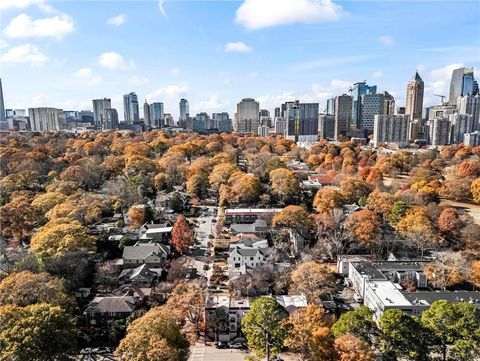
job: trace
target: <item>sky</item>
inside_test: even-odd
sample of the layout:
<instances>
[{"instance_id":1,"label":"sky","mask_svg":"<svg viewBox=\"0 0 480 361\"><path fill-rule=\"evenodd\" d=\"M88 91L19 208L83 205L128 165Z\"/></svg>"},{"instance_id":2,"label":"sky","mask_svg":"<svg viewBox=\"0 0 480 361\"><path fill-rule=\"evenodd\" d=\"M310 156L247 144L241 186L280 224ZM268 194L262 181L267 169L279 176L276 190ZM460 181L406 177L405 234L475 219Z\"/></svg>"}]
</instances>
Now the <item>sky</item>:
<instances>
[{"instance_id":1,"label":"sky","mask_svg":"<svg viewBox=\"0 0 480 361\"><path fill-rule=\"evenodd\" d=\"M291 0L187 1L94 1L0 0L0 71L6 108L24 108L40 106L53 106L68 110L92 110L92 99L109 97L123 119L122 95L135 91L140 102L164 101L166 111L178 119L180 97L188 98L191 113L228 111L233 118L237 102L246 97L258 99L261 108L272 110L285 101L296 100L320 103L320 109L324 109L327 99L347 92L351 84L363 80L393 94L398 107L405 104L406 83L417 70L425 82L425 105L437 104L440 99L433 94L447 95L452 70L461 66L474 66L480 79L480 1L377 1Z\"/></svg>"}]
</instances>

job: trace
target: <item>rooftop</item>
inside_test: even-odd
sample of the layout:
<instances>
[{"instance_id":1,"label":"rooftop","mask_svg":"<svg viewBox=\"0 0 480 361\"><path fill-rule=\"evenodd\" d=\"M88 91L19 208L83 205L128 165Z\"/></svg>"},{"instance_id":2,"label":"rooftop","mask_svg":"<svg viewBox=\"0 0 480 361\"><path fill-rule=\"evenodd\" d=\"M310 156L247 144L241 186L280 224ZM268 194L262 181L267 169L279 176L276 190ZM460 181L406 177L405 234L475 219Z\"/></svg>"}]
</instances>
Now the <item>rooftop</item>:
<instances>
[{"instance_id":1,"label":"rooftop","mask_svg":"<svg viewBox=\"0 0 480 361\"><path fill-rule=\"evenodd\" d=\"M368 283L368 286L373 292L383 305L393 307L406 306L410 306L411 302L396 288L393 282L387 281L372 281Z\"/></svg>"},{"instance_id":2,"label":"rooftop","mask_svg":"<svg viewBox=\"0 0 480 361\"><path fill-rule=\"evenodd\" d=\"M235 209L226 209L225 211L225 215L234 214L239 214L250 213L254 214L259 213L278 213L282 211L282 208L269 208L265 209L257 208L237 208Z\"/></svg>"},{"instance_id":3,"label":"rooftop","mask_svg":"<svg viewBox=\"0 0 480 361\"><path fill-rule=\"evenodd\" d=\"M440 300L446 300L450 302L470 302L474 304L480 305L480 291L421 291L417 292L403 292L404 297L409 300L412 304L417 305L419 304L429 306L434 302Z\"/></svg>"},{"instance_id":4,"label":"rooftop","mask_svg":"<svg viewBox=\"0 0 480 361\"><path fill-rule=\"evenodd\" d=\"M364 261L359 261L361 262L351 262L351 265L362 275L369 279L386 280L387 280L387 277L380 271L372 263Z\"/></svg>"}]
</instances>

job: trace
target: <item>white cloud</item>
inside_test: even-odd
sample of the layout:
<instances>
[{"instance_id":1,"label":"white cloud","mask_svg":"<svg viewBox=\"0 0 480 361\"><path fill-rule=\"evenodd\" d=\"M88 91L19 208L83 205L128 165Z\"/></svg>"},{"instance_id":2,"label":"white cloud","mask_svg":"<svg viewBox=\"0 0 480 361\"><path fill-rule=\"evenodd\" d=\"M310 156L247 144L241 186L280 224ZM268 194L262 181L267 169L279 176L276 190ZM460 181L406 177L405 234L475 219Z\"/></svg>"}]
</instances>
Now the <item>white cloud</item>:
<instances>
[{"instance_id":1,"label":"white cloud","mask_svg":"<svg viewBox=\"0 0 480 361\"><path fill-rule=\"evenodd\" d=\"M63 14L57 15L50 18L46 18L34 20L29 16L25 14L20 14L9 23L4 30L4 36L11 38L38 37L51 37L60 40L67 34L73 32L75 28L74 25L73 20L69 15Z\"/></svg>"},{"instance_id":2,"label":"white cloud","mask_svg":"<svg viewBox=\"0 0 480 361\"><path fill-rule=\"evenodd\" d=\"M112 17L107 20L106 24L112 26L118 26L122 25L126 22L128 18L127 15L123 14L119 14L119 15Z\"/></svg>"},{"instance_id":3,"label":"white cloud","mask_svg":"<svg viewBox=\"0 0 480 361\"><path fill-rule=\"evenodd\" d=\"M2 0L0 3L0 10L5 10L13 8L18 9L23 9L29 7L33 5L40 4L44 2L44 0Z\"/></svg>"},{"instance_id":4,"label":"white cloud","mask_svg":"<svg viewBox=\"0 0 480 361\"><path fill-rule=\"evenodd\" d=\"M8 47L8 43L3 39L0 39L0 49L2 49Z\"/></svg>"},{"instance_id":5,"label":"white cloud","mask_svg":"<svg viewBox=\"0 0 480 361\"><path fill-rule=\"evenodd\" d=\"M383 77L384 75L385 74L381 71L376 71L371 75L375 78L378 79Z\"/></svg>"},{"instance_id":6,"label":"white cloud","mask_svg":"<svg viewBox=\"0 0 480 361\"><path fill-rule=\"evenodd\" d=\"M254 78L258 77L259 73L256 71L251 71L253 72L248 73L248 75L250 78Z\"/></svg>"},{"instance_id":7,"label":"white cloud","mask_svg":"<svg viewBox=\"0 0 480 361\"><path fill-rule=\"evenodd\" d=\"M243 42L230 42L226 44L224 48L225 52L242 52L240 53L250 52L254 49Z\"/></svg>"},{"instance_id":8,"label":"white cloud","mask_svg":"<svg viewBox=\"0 0 480 361\"><path fill-rule=\"evenodd\" d=\"M171 71L172 74L175 75L176 75L180 74L181 70L178 68L172 68Z\"/></svg>"},{"instance_id":9,"label":"white cloud","mask_svg":"<svg viewBox=\"0 0 480 361\"><path fill-rule=\"evenodd\" d=\"M394 44L395 42L394 38L390 36L384 35L382 36L380 36L379 39L380 43L386 46L390 46Z\"/></svg>"},{"instance_id":10,"label":"white cloud","mask_svg":"<svg viewBox=\"0 0 480 361\"><path fill-rule=\"evenodd\" d=\"M31 101L32 106L36 107L41 106L47 105L46 104L46 98L44 94L38 94L33 97Z\"/></svg>"},{"instance_id":11,"label":"white cloud","mask_svg":"<svg viewBox=\"0 0 480 361\"><path fill-rule=\"evenodd\" d=\"M128 83L129 85L136 86L141 86L149 83L149 78L145 77L132 76L129 80Z\"/></svg>"},{"instance_id":12,"label":"white cloud","mask_svg":"<svg viewBox=\"0 0 480 361\"><path fill-rule=\"evenodd\" d=\"M93 70L90 68L82 68L75 72L74 76L75 80L74 84L82 84L97 85L101 83L103 79L102 77L98 75L94 75Z\"/></svg>"},{"instance_id":13,"label":"white cloud","mask_svg":"<svg viewBox=\"0 0 480 361\"><path fill-rule=\"evenodd\" d=\"M245 0L237 10L236 13L235 22L251 30L265 28L280 25L298 23L311 23L319 21L337 21L344 15L344 11L340 5L336 4L330 0Z\"/></svg>"},{"instance_id":14,"label":"white cloud","mask_svg":"<svg viewBox=\"0 0 480 361\"><path fill-rule=\"evenodd\" d=\"M19 46L11 48L1 56L1 61L5 63L28 63L32 66L40 66L44 64L50 60L38 47L37 45L31 44L24 44Z\"/></svg>"},{"instance_id":15,"label":"white cloud","mask_svg":"<svg viewBox=\"0 0 480 361\"><path fill-rule=\"evenodd\" d=\"M217 111L221 110L225 111L227 109L225 109L230 103L229 99L222 102L219 98L217 94L212 94L208 99L204 100L198 102L193 105L191 110L191 114L196 114L196 113L204 111L208 113Z\"/></svg>"},{"instance_id":16,"label":"white cloud","mask_svg":"<svg viewBox=\"0 0 480 361\"><path fill-rule=\"evenodd\" d=\"M128 70L135 69L135 64L133 60L126 61L122 55L112 51L113 52L106 52L100 55L99 60L100 65L110 70Z\"/></svg>"},{"instance_id":17,"label":"white cloud","mask_svg":"<svg viewBox=\"0 0 480 361\"><path fill-rule=\"evenodd\" d=\"M158 2L158 6L160 10L160 11L164 17L168 20L169 20L168 16L164 8L164 6L165 0L159 0Z\"/></svg>"},{"instance_id":18,"label":"white cloud","mask_svg":"<svg viewBox=\"0 0 480 361\"><path fill-rule=\"evenodd\" d=\"M433 69L427 73L424 79L425 83L425 91L424 104L427 105L437 104L440 103L440 98L434 96L434 94L445 95L447 100L449 95L449 87L453 70L465 66L461 63L453 63L439 68Z\"/></svg>"},{"instance_id":19,"label":"white cloud","mask_svg":"<svg viewBox=\"0 0 480 361\"><path fill-rule=\"evenodd\" d=\"M359 62L370 59L372 56L347 56L343 57L339 57L327 58L311 61L300 63L293 66L293 70L297 71L310 70L318 68L332 66Z\"/></svg>"}]
</instances>

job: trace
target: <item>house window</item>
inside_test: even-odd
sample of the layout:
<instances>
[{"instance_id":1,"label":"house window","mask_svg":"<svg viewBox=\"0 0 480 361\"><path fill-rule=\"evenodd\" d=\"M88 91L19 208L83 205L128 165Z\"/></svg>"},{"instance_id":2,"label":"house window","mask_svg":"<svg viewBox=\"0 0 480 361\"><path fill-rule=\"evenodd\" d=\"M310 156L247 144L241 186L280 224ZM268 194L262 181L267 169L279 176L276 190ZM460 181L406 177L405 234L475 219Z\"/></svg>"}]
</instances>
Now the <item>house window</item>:
<instances>
[{"instance_id":1,"label":"house window","mask_svg":"<svg viewBox=\"0 0 480 361\"><path fill-rule=\"evenodd\" d=\"M255 257L250 257L250 261L251 259L253 262L254 258Z\"/></svg>"}]
</instances>

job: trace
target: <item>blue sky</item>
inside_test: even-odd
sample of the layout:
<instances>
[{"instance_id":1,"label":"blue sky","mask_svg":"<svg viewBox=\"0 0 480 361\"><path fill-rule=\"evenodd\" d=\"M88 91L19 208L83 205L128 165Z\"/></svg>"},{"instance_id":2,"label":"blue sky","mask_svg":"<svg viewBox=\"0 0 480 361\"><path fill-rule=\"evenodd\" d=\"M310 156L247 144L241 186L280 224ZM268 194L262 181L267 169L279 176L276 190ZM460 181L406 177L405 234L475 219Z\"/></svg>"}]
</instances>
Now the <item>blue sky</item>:
<instances>
[{"instance_id":1,"label":"blue sky","mask_svg":"<svg viewBox=\"0 0 480 361\"><path fill-rule=\"evenodd\" d=\"M163 101L167 111L178 117L178 100L186 96L190 104L190 113L227 111L233 116L236 104L242 97L253 97L260 101L261 107L271 110L282 102L295 99L318 102L323 109L327 98L347 92L351 83L364 80L394 94L398 105L404 105L406 84L417 68L426 84L425 105L439 101L432 94L448 94L448 85L452 70L462 64L480 69L480 1L340 1L318 0L170 1L81 1L1 0L0 74L7 108L25 108L31 106L54 106L69 110L91 109L91 98L110 97L122 118L122 95L134 90L142 101Z\"/></svg>"}]
</instances>

